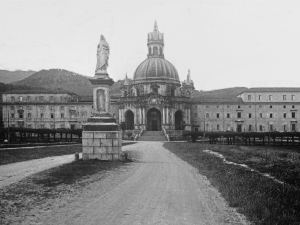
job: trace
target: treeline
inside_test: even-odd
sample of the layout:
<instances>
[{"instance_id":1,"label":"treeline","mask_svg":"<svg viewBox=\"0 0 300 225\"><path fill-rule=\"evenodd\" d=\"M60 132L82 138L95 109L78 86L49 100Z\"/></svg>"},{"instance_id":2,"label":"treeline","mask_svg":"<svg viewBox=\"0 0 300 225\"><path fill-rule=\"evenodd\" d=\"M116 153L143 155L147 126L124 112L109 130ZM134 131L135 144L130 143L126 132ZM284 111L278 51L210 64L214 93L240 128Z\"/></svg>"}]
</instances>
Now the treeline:
<instances>
[{"instance_id":1,"label":"treeline","mask_svg":"<svg viewBox=\"0 0 300 225\"><path fill-rule=\"evenodd\" d=\"M228 145L233 144L257 145L264 145L268 144L269 145L273 144L274 145L278 144L282 145L286 144L287 145L291 144L293 145L297 142L300 146L300 132L212 132L190 131L184 131L183 136L192 138L192 142L196 142L198 137L207 138L211 144L214 144L221 141L227 143Z\"/></svg>"}]
</instances>

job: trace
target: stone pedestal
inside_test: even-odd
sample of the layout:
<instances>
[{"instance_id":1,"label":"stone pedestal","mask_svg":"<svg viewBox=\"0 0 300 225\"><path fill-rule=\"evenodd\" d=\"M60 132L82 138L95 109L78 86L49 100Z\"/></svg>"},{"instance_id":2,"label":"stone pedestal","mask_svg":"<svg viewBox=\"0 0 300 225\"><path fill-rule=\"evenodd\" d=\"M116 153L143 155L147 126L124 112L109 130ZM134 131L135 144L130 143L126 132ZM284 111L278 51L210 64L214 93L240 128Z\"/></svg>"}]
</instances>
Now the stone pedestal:
<instances>
[{"instance_id":1,"label":"stone pedestal","mask_svg":"<svg viewBox=\"0 0 300 225\"><path fill-rule=\"evenodd\" d=\"M118 160L122 159L122 137L120 127L116 122L116 120L109 114L110 108L110 101L109 86L113 84L113 80L109 78L107 74L102 75L96 74L94 78L89 79L93 86L93 112L91 116L83 126L82 140L83 156L83 160L93 159L106 160Z\"/></svg>"}]
</instances>

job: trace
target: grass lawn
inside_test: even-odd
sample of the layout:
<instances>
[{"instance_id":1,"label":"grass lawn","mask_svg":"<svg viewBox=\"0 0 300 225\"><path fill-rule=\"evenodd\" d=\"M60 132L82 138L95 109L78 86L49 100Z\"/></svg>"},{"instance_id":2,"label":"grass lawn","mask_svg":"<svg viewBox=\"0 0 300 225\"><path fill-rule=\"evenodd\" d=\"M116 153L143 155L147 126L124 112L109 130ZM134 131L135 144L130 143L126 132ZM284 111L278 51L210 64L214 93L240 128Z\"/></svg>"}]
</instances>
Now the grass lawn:
<instances>
[{"instance_id":1,"label":"grass lawn","mask_svg":"<svg viewBox=\"0 0 300 225\"><path fill-rule=\"evenodd\" d=\"M50 146L44 147L30 148L28 149L24 148L20 148L5 150L1 150L0 148L0 165L3 165L18 162L36 159L54 156L57 156L70 154L74 154L77 152L82 152L82 148L81 144L77 144L79 145L61 146Z\"/></svg>"},{"instance_id":2,"label":"grass lawn","mask_svg":"<svg viewBox=\"0 0 300 225\"><path fill-rule=\"evenodd\" d=\"M194 143L176 143L168 142L163 145L172 152L198 169L200 173L206 176L210 181L221 193L228 202L230 206L237 207L240 212L247 216L249 220L256 224L273 224L271 225L282 224L286 225L300 224L300 178L299 174L300 170L300 151L296 148L281 146L276 147L238 146L219 145ZM286 182L283 185L276 182L255 172L250 171L238 166L226 164L219 158L211 154L203 152L202 150L211 150L221 154L229 161L241 164L245 164L252 168L264 173L268 173L280 180Z\"/></svg>"}]
</instances>

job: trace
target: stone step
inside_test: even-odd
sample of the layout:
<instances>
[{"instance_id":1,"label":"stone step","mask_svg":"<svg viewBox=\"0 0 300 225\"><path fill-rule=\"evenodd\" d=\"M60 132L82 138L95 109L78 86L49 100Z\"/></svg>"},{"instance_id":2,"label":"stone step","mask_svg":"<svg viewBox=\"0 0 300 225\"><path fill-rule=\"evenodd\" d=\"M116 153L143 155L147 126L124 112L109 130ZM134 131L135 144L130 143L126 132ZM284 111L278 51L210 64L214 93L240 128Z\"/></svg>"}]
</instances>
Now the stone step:
<instances>
[{"instance_id":1,"label":"stone step","mask_svg":"<svg viewBox=\"0 0 300 225\"><path fill-rule=\"evenodd\" d=\"M140 141L167 141L167 138L165 136L163 131L144 131L142 136L137 140Z\"/></svg>"}]
</instances>

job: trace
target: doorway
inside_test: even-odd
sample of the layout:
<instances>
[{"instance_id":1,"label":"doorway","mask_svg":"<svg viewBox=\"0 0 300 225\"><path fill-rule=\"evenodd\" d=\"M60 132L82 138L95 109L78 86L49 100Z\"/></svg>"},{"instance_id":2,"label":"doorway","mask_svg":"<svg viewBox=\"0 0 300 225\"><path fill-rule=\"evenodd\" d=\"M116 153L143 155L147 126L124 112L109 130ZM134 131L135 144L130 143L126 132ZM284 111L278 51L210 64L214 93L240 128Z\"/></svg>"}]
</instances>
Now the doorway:
<instances>
[{"instance_id":1,"label":"doorway","mask_svg":"<svg viewBox=\"0 0 300 225\"><path fill-rule=\"evenodd\" d=\"M131 110L127 110L125 114L125 120L126 130L134 130L134 115L132 111Z\"/></svg>"},{"instance_id":2,"label":"doorway","mask_svg":"<svg viewBox=\"0 0 300 225\"><path fill-rule=\"evenodd\" d=\"M150 131L161 131L161 113L158 109L154 108L153 108L149 110L147 114L147 130Z\"/></svg>"},{"instance_id":3,"label":"doorway","mask_svg":"<svg viewBox=\"0 0 300 225\"><path fill-rule=\"evenodd\" d=\"M183 114L181 110L177 110L179 111L176 111L175 116L175 130L182 130L182 128Z\"/></svg>"}]
</instances>

